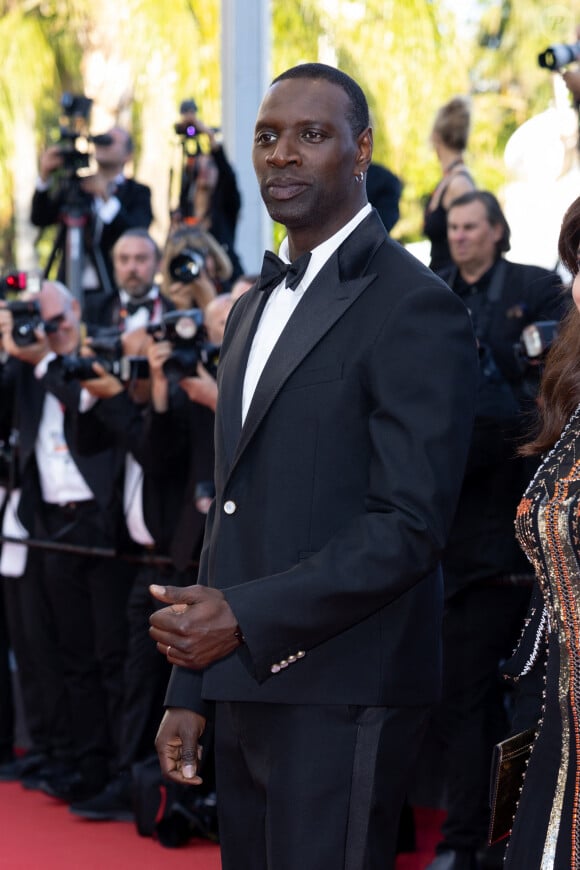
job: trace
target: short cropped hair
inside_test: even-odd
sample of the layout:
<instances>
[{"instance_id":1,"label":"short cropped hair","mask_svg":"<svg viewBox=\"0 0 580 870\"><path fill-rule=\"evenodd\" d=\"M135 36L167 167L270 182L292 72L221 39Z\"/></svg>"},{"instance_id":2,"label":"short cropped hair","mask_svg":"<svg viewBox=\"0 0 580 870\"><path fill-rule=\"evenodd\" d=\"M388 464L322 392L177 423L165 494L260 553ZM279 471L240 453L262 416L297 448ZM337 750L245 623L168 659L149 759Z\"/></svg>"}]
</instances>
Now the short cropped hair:
<instances>
[{"instance_id":1,"label":"short cropped hair","mask_svg":"<svg viewBox=\"0 0 580 870\"><path fill-rule=\"evenodd\" d=\"M355 80L339 69L320 63L304 63L291 68L274 78L271 84L290 79L296 79L325 80L338 86L344 91L349 99L350 107L346 117L355 138L370 125L368 104L364 92Z\"/></svg>"},{"instance_id":2,"label":"short cropped hair","mask_svg":"<svg viewBox=\"0 0 580 870\"><path fill-rule=\"evenodd\" d=\"M156 260L159 262L161 258L161 252L158 245L146 228L140 227L135 227L125 230L116 241L113 247L113 254L115 249L120 241L128 237L132 237L143 238L149 242L154 252Z\"/></svg>"}]
</instances>

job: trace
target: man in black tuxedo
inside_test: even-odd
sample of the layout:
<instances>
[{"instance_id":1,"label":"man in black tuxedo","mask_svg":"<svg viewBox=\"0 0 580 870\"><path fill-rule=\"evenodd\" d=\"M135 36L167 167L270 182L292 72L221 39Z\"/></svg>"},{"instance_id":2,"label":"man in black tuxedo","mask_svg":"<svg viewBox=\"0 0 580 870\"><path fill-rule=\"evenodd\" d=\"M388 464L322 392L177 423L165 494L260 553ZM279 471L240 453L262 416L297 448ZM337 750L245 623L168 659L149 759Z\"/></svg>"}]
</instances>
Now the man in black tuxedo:
<instances>
[{"instance_id":1,"label":"man in black tuxedo","mask_svg":"<svg viewBox=\"0 0 580 870\"><path fill-rule=\"evenodd\" d=\"M65 706L70 728L70 746L65 765L51 771L42 785L43 790L59 799L74 800L98 792L109 778L117 747L123 686L122 675L126 644L126 609L130 580L125 567L115 559L102 557L98 552L114 550L120 521L120 491L121 455L113 450L103 450L90 457L81 456L75 448L74 428L81 399L80 384L64 380L59 358L76 351L80 340L80 312L78 302L61 283L44 281L37 299L43 326L35 330L30 344L22 345L14 341L12 312L0 306L0 327L4 348L16 361L14 400L18 408L17 423L19 434L18 467L22 490L18 516L31 536L49 543L49 548L40 552L38 574L38 621L55 634L66 697L58 700L59 707ZM32 647L38 641L34 629L27 639ZM46 665L37 653L38 668L45 669Z\"/></svg>"},{"instance_id":2,"label":"man in black tuxedo","mask_svg":"<svg viewBox=\"0 0 580 870\"><path fill-rule=\"evenodd\" d=\"M167 709L156 740L163 772L175 782L197 783L198 750L208 715L215 719L215 748L220 839L224 870L381 869L393 867L398 818L415 752L439 689L442 581L438 563L452 519L467 454L476 381L476 347L465 308L441 281L390 238L366 197L365 175L373 153L367 101L358 84L339 70L320 64L303 64L275 78L261 105L255 127L253 162L270 216L289 230L280 252L289 265L289 286L269 251L260 281L237 301L228 321L219 364L216 421L216 497L209 511L198 585L182 589L154 586L153 592L170 606L152 615L150 634L174 666L166 699Z\"/></svg>"},{"instance_id":3,"label":"man in black tuxedo","mask_svg":"<svg viewBox=\"0 0 580 870\"><path fill-rule=\"evenodd\" d=\"M114 244L112 254L116 292L111 295L95 294L85 299L84 319L90 332L106 327L113 326L124 332L130 332L143 327L160 322L166 312L175 308L174 302L162 294L156 281L161 259L161 252L156 242L146 229L139 227L127 229Z\"/></svg>"},{"instance_id":4,"label":"man in black tuxedo","mask_svg":"<svg viewBox=\"0 0 580 870\"><path fill-rule=\"evenodd\" d=\"M85 216L84 235L85 260L82 273L83 316L85 302L89 302L93 296L110 295L114 293L115 284L111 252L116 241L127 229L135 227L148 228L152 221L151 194L149 187L125 176L123 167L133 157L133 143L130 134L120 127L113 127L104 137L109 143L97 142L94 155L97 168L94 174L72 179L65 173L63 178L59 173L63 166L63 158L60 145L49 146L39 158L39 172L31 208L31 223L42 228L59 223L66 227L67 208L78 198ZM66 282L66 256L62 256L59 264L58 279Z\"/></svg>"}]
</instances>

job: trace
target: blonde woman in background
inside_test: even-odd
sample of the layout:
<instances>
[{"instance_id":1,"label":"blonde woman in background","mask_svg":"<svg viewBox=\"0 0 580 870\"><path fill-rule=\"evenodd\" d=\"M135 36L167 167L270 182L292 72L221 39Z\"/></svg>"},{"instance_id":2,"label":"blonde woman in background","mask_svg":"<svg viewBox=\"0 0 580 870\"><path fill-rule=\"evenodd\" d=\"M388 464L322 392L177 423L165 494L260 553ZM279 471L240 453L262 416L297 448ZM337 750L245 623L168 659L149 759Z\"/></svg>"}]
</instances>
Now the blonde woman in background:
<instances>
[{"instance_id":1,"label":"blonde woman in background","mask_svg":"<svg viewBox=\"0 0 580 870\"><path fill-rule=\"evenodd\" d=\"M431 257L429 265L432 270L437 272L446 267L452 265L447 238L447 209L453 200L476 187L470 172L464 161L464 153L467 147L471 121L470 102L464 97L459 96L452 99L438 110L433 126L430 139L442 168L442 177L428 200L424 218L424 232L431 243Z\"/></svg>"}]
</instances>

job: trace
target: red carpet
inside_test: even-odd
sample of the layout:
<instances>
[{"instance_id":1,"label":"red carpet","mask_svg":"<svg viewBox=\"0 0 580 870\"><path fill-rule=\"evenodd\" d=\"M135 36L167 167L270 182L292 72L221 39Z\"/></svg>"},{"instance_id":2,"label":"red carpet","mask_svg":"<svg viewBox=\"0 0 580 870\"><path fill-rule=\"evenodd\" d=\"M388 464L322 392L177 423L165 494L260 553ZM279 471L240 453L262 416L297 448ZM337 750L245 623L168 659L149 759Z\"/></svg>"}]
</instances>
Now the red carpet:
<instances>
[{"instance_id":1,"label":"red carpet","mask_svg":"<svg viewBox=\"0 0 580 870\"><path fill-rule=\"evenodd\" d=\"M202 840L192 840L188 845L175 849L169 849L148 838L139 837L132 823L104 823L88 822L69 814L67 806L36 791L26 791L19 783L0 783L1 834L0 839L0 870L220 870L219 848ZM417 829L417 852L398 856L396 870L424 870L432 856L442 816L440 812L428 810L415 810Z\"/></svg>"}]
</instances>

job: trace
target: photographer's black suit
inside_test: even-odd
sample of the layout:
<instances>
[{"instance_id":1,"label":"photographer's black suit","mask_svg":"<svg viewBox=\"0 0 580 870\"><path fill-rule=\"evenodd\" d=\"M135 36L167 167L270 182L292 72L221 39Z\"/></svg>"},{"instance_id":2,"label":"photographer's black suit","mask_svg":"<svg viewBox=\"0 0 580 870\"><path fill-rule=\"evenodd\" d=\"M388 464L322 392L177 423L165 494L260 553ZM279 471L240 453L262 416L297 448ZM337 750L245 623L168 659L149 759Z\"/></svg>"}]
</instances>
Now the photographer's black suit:
<instances>
[{"instance_id":1,"label":"photographer's black suit","mask_svg":"<svg viewBox=\"0 0 580 870\"><path fill-rule=\"evenodd\" d=\"M62 381L57 360L50 364L44 379L36 379L32 365L16 362L15 400L18 410L19 447L18 461L22 492L19 509L20 519L33 537L57 544L80 546L97 555L84 555L54 550L38 551L38 558L42 599L38 604L45 611L37 614L38 621L51 624L56 635L66 693L66 715L70 716L70 738L72 749L67 759L83 776L90 788L97 788L109 775L108 768L117 749L122 686L122 671L126 642L126 603L129 590L129 579L123 566L115 560L97 556L99 548L110 550L115 547L120 517L120 453L108 450L89 457L81 456L75 446L74 428L80 388L78 384L67 384ZM93 494L94 499L61 505L43 502L35 454L35 447L47 392L53 393L64 407L64 433L71 457ZM39 648L37 658L41 668L43 651ZM27 639L34 645L34 634Z\"/></svg>"},{"instance_id":2,"label":"photographer's black suit","mask_svg":"<svg viewBox=\"0 0 580 870\"><path fill-rule=\"evenodd\" d=\"M536 465L515 453L529 431L542 367L519 363L516 351L523 328L536 321L560 320L567 304L560 277L547 269L499 260L473 285L466 285L455 267L440 273L471 311L482 357L485 351L495 362L495 372L486 364L487 375L482 374L476 419L465 478L443 561L446 605L443 626L444 675L442 704L436 715L427 751L444 760L443 775L447 791L447 816L443 826L443 847L476 853L485 843L489 818L489 776L492 746L508 734L504 693L499 674L501 661L510 656L517 642L527 607L534 572L515 539L514 520L518 504ZM511 408L506 400L506 392L512 396Z\"/></svg>"},{"instance_id":3,"label":"photographer's black suit","mask_svg":"<svg viewBox=\"0 0 580 870\"><path fill-rule=\"evenodd\" d=\"M157 582L185 585L195 582L206 517L195 508L196 483L213 481L214 452L213 447L213 411L191 402L179 387L172 391L170 412L156 415L149 407L135 404L125 391L112 398L98 402L90 412L79 415L76 442L82 453L89 455L105 447L117 447L125 453L130 452L143 469L143 513L146 525L156 544L147 550L131 542L131 550L150 556L170 556L171 564L140 564L135 574L128 604L128 645L124 680L119 768L123 773L152 753L155 735L163 707L163 698L170 671L166 660L158 654L148 635L148 617L160 604L149 594L149 584Z\"/></svg>"},{"instance_id":4,"label":"photographer's black suit","mask_svg":"<svg viewBox=\"0 0 580 870\"><path fill-rule=\"evenodd\" d=\"M216 419L216 498L209 513L199 582L222 589L244 633L246 644L202 672L174 667L165 703L209 713L216 700L216 754L218 807L247 848L243 855L232 855L229 842L221 840L224 867L251 868L258 809L231 731L241 729L241 754L248 753L270 787L290 797L293 813L270 811L269 821L285 854L270 856L271 867L342 867L345 854L353 854L353 867L391 866L383 848L397 822L395 813L428 706L438 698L440 674L440 624L443 594L439 560L450 527L463 474L472 422L476 376L476 349L465 308L443 283L389 237L376 212L370 213L338 248L311 283L269 357L242 427L242 386L251 342L267 296L255 287L239 299L229 318L218 369L219 397ZM370 844L371 857L364 851L365 832L357 829L356 806L369 799L369 789L393 804L374 807L385 827L384 842ZM310 715L313 724L307 746L297 747L292 723ZM317 843L337 861L317 864ZM342 797L354 812L347 820ZM361 746L353 731L370 739Z\"/></svg>"},{"instance_id":5,"label":"photographer's black suit","mask_svg":"<svg viewBox=\"0 0 580 870\"><path fill-rule=\"evenodd\" d=\"M94 260L93 252L96 247L102 255L103 262L111 289L115 288L114 274L111 253L113 247L118 238L128 229L141 227L147 229L153 220L150 188L130 178L126 178L116 189L115 194L122 206L112 221L107 224L95 221L93 210L93 197L81 193L81 197L84 201L88 218L84 234L85 249L90 261ZM67 187L59 189L56 194L49 190L38 190L34 192L31 209L31 224L41 228L56 224L62 221L68 198ZM100 313L103 302L103 288L99 290L85 292L83 319L90 323L103 323ZM62 256L58 271L58 279L65 282L65 260Z\"/></svg>"}]
</instances>

